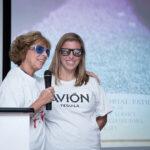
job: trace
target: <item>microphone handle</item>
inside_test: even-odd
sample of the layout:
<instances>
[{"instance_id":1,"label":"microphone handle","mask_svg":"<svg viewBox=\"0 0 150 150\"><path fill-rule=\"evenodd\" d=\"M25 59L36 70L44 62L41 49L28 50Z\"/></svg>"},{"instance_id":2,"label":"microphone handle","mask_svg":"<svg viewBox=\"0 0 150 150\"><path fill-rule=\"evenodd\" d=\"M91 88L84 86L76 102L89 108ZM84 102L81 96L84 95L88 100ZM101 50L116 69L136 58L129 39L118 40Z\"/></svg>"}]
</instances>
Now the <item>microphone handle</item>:
<instances>
[{"instance_id":1,"label":"microphone handle","mask_svg":"<svg viewBox=\"0 0 150 150\"><path fill-rule=\"evenodd\" d=\"M52 102L48 103L46 105L46 110L52 110Z\"/></svg>"},{"instance_id":2,"label":"microphone handle","mask_svg":"<svg viewBox=\"0 0 150 150\"><path fill-rule=\"evenodd\" d=\"M45 79L45 88L47 88L51 86L51 76ZM48 103L46 105L46 110L52 110L52 102Z\"/></svg>"}]
</instances>

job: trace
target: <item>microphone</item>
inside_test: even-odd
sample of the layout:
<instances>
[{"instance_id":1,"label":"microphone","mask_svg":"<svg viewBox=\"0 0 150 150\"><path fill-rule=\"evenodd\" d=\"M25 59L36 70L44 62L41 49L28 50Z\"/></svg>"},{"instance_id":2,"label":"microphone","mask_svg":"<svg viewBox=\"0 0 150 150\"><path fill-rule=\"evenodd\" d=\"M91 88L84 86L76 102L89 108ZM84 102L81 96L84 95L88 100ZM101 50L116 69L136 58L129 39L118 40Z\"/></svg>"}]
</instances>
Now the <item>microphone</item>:
<instances>
[{"instance_id":1,"label":"microphone","mask_svg":"<svg viewBox=\"0 0 150 150\"><path fill-rule=\"evenodd\" d=\"M45 84L45 88L47 88L51 86L52 74L49 70L46 70L44 73ZM46 110L51 110L52 108L52 102L48 103L46 105Z\"/></svg>"}]
</instances>

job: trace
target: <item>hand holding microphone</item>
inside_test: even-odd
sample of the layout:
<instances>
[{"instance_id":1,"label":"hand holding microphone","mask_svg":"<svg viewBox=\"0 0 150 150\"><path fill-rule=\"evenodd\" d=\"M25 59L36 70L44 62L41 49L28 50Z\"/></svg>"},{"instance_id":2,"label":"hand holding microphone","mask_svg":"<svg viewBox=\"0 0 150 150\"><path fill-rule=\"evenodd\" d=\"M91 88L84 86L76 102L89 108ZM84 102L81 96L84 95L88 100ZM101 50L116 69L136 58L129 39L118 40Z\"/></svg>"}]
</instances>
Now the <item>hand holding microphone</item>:
<instances>
[{"instance_id":1,"label":"hand holding microphone","mask_svg":"<svg viewBox=\"0 0 150 150\"><path fill-rule=\"evenodd\" d=\"M38 98L30 107L35 109L34 110L36 113L40 108L40 107L48 104L48 106L47 110L51 110L49 108L49 103L53 100L54 94L54 88L53 87L49 87L47 88L41 92L39 97ZM47 81L46 79L45 83ZM51 106L50 107L51 109Z\"/></svg>"}]
</instances>

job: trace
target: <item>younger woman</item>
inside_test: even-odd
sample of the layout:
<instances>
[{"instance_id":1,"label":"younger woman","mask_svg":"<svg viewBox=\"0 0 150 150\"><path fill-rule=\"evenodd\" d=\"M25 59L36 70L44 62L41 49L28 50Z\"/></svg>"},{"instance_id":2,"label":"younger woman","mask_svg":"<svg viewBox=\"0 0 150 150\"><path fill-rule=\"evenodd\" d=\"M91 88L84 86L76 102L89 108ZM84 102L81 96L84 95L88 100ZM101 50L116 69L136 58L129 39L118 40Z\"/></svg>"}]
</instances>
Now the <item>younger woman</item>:
<instances>
[{"instance_id":1,"label":"younger woman","mask_svg":"<svg viewBox=\"0 0 150 150\"><path fill-rule=\"evenodd\" d=\"M55 90L55 94L52 105L52 111L47 112L46 119L46 150L100 150L100 131L105 125L107 121L107 114L111 112L110 106L103 89L94 78L90 77L86 74L85 65L85 51L84 44L80 36L74 33L67 33L61 37L56 47L54 56L51 64L50 69L53 73L53 79L52 84Z\"/></svg>"}]
</instances>

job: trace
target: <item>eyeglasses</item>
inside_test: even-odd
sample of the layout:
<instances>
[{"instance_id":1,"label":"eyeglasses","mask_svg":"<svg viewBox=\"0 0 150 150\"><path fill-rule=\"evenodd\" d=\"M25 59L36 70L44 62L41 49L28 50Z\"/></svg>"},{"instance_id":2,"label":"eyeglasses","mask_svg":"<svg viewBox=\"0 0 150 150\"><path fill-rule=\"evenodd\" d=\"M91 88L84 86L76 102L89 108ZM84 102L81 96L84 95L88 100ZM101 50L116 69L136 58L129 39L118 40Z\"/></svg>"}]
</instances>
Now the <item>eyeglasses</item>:
<instances>
[{"instance_id":1,"label":"eyeglasses","mask_svg":"<svg viewBox=\"0 0 150 150\"><path fill-rule=\"evenodd\" d=\"M42 54L45 50L48 58L50 54L50 50L48 49L46 49L42 46L38 45L30 48L32 50L36 50L34 51L38 54Z\"/></svg>"},{"instance_id":2,"label":"eyeglasses","mask_svg":"<svg viewBox=\"0 0 150 150\"><path fill-rule=\"evenodd\" d=\"M80 49L71 49L65 48L61 48L60 51L62 56L69 56L72 50L74 56L79 57L82 55L82 50Z\"/></svg>"}]
</instances>

